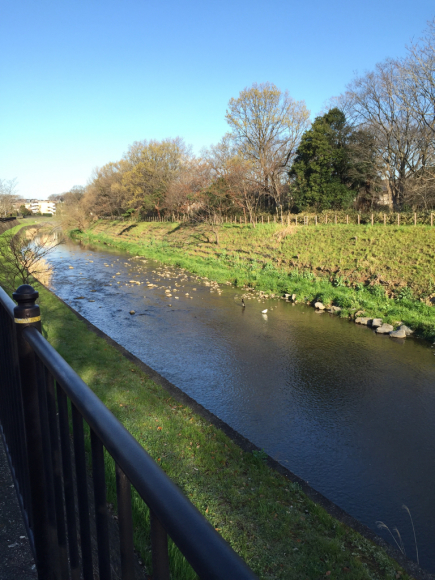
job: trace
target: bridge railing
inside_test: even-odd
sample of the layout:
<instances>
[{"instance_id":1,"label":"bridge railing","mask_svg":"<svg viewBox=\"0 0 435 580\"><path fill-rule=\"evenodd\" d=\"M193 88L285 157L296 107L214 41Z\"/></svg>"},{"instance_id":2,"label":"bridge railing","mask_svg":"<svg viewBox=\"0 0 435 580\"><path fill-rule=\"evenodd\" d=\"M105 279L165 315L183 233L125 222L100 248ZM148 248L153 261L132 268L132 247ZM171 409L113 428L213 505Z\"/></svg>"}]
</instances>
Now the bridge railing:
<instances>
[{"instance_id":1,"label":"bridge railing","mask_svg":"<svg viewBox=\"0 0 435 580\"><path fill-rule=\"evenodd\" d=\"M31 286L23 285L14 294L17 307L0 286L0 425L40 579L59 579L110 580L113 576L113 554L120 563L122 580L135 579L131 491L132 485L150 510L150 547L152 554L153 580L169 580L168 535L173 540L199 577L209 580L254 580L254 574L220 536L147 453L41 334L40 311L35 302L38 294ZM119 545L115 547L109 533L109 511L107 506L104 449L115 461L118 513ZM92 469L92 475L88 473L85 442L85 424L89 425ZM93 487L93 502L88 494ZM96 531L96 540L92 538L93 527ZM96 543L96 556L91 546Z\"/></svg>"}]
</instances>

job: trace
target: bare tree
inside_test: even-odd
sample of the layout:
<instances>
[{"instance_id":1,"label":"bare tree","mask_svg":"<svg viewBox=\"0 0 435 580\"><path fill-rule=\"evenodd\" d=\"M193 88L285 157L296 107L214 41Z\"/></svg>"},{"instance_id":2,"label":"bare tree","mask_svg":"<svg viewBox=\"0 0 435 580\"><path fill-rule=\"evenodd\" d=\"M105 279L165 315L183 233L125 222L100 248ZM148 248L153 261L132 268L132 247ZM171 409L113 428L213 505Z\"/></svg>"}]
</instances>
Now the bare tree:
<instances>
[{"instance_id":1,"label":"bare tree","mask_svg":"<svg viewBox=\"0 0 435 580\"><path fill-rule=\"evenodd\" d=\"M401 88L401 62L389 60L377 65L375 71L356 78L348 87L345 97L347 110L355 126L373 135L380 163L381 178L387 187L390 206L400 207L405 200L407 183L411 177L433 162L434 145L426 125L414 115L412 109L406 105Z\"/></svg>"},{"instance_id":2,"label":"bare tree","mask_svg":"<svg viewBox=\"0 0 435 580\"><path fill-rule=\"evenodd\" d=\"M282 204L287 172L302 135L309 125L309 112L306 107L304 101L297 101L291 98L287 91L283 92L271 83L254 84L249 88L245 88L236 99L231 99L229 103L226 118L231 130L231 135L239 153L243 158L252 162L254 167L258 189L263 191L265 195L273 199L278 206Z\"/></svg>"},{"instance_id":3,"label":"bare tree","mask_svg":"<svg viewBox=\"0 0 435 580\"><path fill-rule=\"evenodd\" d=\"M80 201L80 205L87 215L110 217L119 217L125 212L128 206L125 191L122 185L123 172L127 169L124 160L116 163L108 163L102 167L94 169L93 173L87 186L83 197Z\"/></svg>"},{"instance_id":4,"label":"bare tree","mask_svg":"<svg viewBox=\"0 0 435 580\"><path fill-rule=\"evenodd\" d=\"M17 183L17 179L9 180L0 180L0 215L5 217L14 210L14 203L18 202L19 197L16 193Z\"/></svg>"},{"instance_id":5,"label":"bare tree","mask_svg":"<svg viewBox=\"0 0 435 580\"><path fill-rule=\"evenodd\" d=\"M185 162L175 178L170 183L167 190L165 203L168 210L173 212L192 215L200 208L200 203L197 198L200 193L210 186L212 182L211 173L211 167L207 160L200 158L191 158Z\"/></svg>"},{"instance_id":6,"label":"bare tree","mask_svg":"<svg viewBox=\"0 0 435 580\"><path fill-rule=\"evenodd\" d=\"M53 231L46 234L38 234L38 228L21 230L17 233L6 232L0 238L0 261L2 265L0 276L1 283L10 293L16 289L17 284L28 284L32 277L39 279L44 283L48 283L52 272L52 267L46 262L46 258L49 254L61 241L57 233Z\"/></svg>"},{"instance_id":7,"label":"bare tree","mask_svg":"<svg viewBox=\"0 0 435 580\"><path fill-rule=\"evenodd\" d=\"M408 57L402 61L401 72L401 94L403 102L426 127L433 136L435 136L435 17L428 24L425 36L408 47Z\"/></svg>"}]
</instances>

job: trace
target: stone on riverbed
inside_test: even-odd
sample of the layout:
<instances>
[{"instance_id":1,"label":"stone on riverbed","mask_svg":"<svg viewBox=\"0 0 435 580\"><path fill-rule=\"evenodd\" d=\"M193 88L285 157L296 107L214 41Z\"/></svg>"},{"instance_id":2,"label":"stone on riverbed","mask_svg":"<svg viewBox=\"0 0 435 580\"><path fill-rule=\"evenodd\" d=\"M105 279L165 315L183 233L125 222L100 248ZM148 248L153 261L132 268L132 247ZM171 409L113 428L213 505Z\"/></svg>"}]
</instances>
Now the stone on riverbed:
<instances>
[{"instance_id":1,"label":"stone on riverbed","mask_svg":"<svg viewBox=\"0 0 435 580\"><path fill-rule=\"evenodd\" d=\"M129 313L131 314L129 315L134 315L135 313L134 309L133 311L132 309Z\"/></svg>"},{"instance_id":2,"label":"stone on riverbed","mask_svg":"<svg viewBox=\"0 0 435 580\"><path fill-rule=\"evenodd\" d=\"M373 320L372 318L370 325L372 328L376 328L381 327L383 323L382 319L378 318L374 318Z\"/></svg>"},{"instance_id":3,"label":"stone on riverbed","mask_svg":"<svg viewBox=\"0 0 435 580\"><path fill-rule=\"evenodd\" d=\"M394 332L394 328L392 325L385 323L377 328L376 329L376 333L379 334L390 334L393 330Z\"/></svg>"},{"instance_id":4,"label":"stone on riverbed","mask_svg":"<svg viewBox=\"0 0 435 580\"><path fill-rule=\"evenodd\" d=\"M337 306L331 306L328 310L329 313L337 313L341 312L341 308Z\"/></svg>"},{"instance_id":5,"label":"stone on riverbed","mask_svg":"<svg viewBox=\"0 0 435 580\"><path fill-rule=\"evenodd\" d=\"M407 337L405 330L402 328L400 328L395 331L393 331L389 333L390 337L397 338L406 338L406 335Z\"/></svg>"},{"instance_id":6,"label":"stone on riverbed","mask_svg":"<svg viewBox=\"0 0 435 580\"><path fill-rule=\"evenodd\" d=\"M371 319L367 317L358 317L355 319L355 323L358 324L364 325L368 325L368 324Z\"/></svg>"},{"instance_id":7,"label":"stone on riverbed","mask_svg":"<svg viewBox=\"0 0 435 580\"><path fill-rule=\"evenodd\" d=\"M400 325L398 330L404 330L406 336L408 336L412 335L414 331L405 325L403 324L401 325Z\"/></svg>"},{"instance_id":8,"label":"stone on riverbed","mask_svg":"<svg viewBox=\"0 0 435 580\"><path fill-rule=\"evenodd\" d=\"M315 308L319 310L324 310L325 308L325 306L320 302L316 302L314 305Z\"/></svg>"}]
</instances>

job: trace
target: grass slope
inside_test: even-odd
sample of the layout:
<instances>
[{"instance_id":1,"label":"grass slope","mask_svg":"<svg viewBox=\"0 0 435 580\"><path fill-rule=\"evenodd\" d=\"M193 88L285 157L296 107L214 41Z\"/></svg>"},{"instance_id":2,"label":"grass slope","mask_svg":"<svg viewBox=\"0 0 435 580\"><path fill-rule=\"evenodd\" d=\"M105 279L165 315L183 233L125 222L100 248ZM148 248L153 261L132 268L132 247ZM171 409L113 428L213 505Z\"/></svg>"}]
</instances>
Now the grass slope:
<instances>
[{"instance_id":1,"label":"grass slope","mask_svg":"<svg viewBox=\"0 0 435 580\"><path fill-rule=\"evenodd\" d=\"M133 254L146 255L168 263L175 264L220 282L228 280L238 286L249 286L260 290L281 294L285 292L297 294L299 301L322 301L326 305L333 304L342 307L340 315L344 317L351 316L357 311L364 311L366 316L379 317L392 324L403 322L428 339L435 338L435 274L434 266L435 229L429 226L337 225L324 225L316 227L284 227L276 224L258 225L255 229L250 226L235 224L224 225L221 229L219 246L213 244L205 226L192 226L169 223L151 223L99 222L84 233L78 234L84 241L102 243L126 250Z\"/></svg>"}]
</instances>

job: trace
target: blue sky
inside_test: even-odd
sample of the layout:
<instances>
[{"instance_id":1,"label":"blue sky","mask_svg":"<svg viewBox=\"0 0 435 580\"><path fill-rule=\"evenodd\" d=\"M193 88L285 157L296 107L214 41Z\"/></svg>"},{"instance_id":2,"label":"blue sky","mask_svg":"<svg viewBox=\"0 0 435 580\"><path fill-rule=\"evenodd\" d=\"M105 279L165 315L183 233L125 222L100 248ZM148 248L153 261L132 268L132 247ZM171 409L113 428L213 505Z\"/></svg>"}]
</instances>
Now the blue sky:
<instances>
[{"instance_id":1,"label":"blue sky","mask_svg":"<svg viewBox=\"0 0 435 580\"><path fill-rule=\"evenodd\" d=\"M433 0L400 1L396 0L370 0L355 2L348 0L277 1L233 0L205 1L91 0L3 0L0 7L0 179L18 179L18 193L25 197L41 198L68 190L74 185L85 185L95 167L120 159L132 141L180 136L198 152L203 147L217 142L226 131L225 113L229 99L254 82L272 82L295 98L305 100L314 117L330 97L341 93L356 71L363 72L387 57L404 56L406 44L420 36L435 13Z\"/></svg>"}]
</instances>

